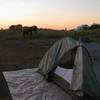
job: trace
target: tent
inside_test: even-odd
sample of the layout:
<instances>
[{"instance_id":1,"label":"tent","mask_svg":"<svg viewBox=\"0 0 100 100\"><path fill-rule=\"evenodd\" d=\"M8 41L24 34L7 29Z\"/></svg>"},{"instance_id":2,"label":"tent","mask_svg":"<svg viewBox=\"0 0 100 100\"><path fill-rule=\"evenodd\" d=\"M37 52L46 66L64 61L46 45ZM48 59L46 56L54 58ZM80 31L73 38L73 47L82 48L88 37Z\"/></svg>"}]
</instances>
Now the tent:
<instances>
[{"instance_id":1,"label":"tent","mask_svg":"<svg viewBox=\"0 0 100 100\"><path fill-rule=\"evenodd\" d=\"M100 88L99 83L97 78L96 73L94 69L95 65L93 62L94 58L92 58L92 54L93 55L89 50L87 44L83 43L81 42L83 41L77 41L71 38L65 38L56 42L46 53L41 61L39 65L39 72L47 79L51 79L49 78L55 77L53 75L55 71L58 67L59 65L62 68L68 69L72 69L72 77L70 81L71 81L68 88L70 89L68 90L74 91L75 94L80 96L81 95L87 94L96 100L100 100ZM66 87L63 87L66 83L64 84L60 83L63 85L62 87L64 88ZM100 66L99 64L98 68ZM67 74L67 71L66 72ZM59 82L58 83L59 85Z\"/></svg>"},{"instance_id":2,"label":"tent","mask_svg":"<svg viewBox=\"0 0 100 100\"><path fill-rule=\"evenodd\" d=\"M12 100L12 97L11 97L9 89L3 74L4 73L0 72L0 100Z\"/></svg>"}]
</instances>

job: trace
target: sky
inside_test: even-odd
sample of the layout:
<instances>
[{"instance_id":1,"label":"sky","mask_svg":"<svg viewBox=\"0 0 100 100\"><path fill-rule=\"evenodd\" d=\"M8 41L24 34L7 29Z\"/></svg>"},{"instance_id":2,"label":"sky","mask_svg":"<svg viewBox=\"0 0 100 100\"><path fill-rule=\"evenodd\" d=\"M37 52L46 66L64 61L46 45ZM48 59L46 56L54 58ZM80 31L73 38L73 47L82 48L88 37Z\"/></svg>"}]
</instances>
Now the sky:
<instances>
[{"instance_id":1,"label":"sky","mask_svg":"<svg viewBox=\"0 0 100 100\"><path fill-rule=\"evenodd\" d=\"M4 28L8 28L10 25L17 24L21 24L25 26L29 26L36 25L39 27L45 28L62 29L66 28L71 29L76 27L82 24L87 24L89 25L93 23L100 23L100 0L0 0L0 27Z\"/></svg>"}]
</instances>

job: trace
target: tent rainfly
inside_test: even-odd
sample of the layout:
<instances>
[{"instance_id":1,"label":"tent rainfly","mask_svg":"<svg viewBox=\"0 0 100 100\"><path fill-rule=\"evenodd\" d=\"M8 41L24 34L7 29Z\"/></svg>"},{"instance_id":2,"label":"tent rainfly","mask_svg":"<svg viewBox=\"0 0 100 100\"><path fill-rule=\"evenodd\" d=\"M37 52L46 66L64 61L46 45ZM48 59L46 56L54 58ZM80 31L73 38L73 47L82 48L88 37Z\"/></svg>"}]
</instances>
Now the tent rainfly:
<instances>
[{"instance_id":1,"label":"tent rainfly","mask_svg":"<svg viewBox=\"0 0 100 100\"><path fill-rule=\"evenodd\" d=\"M71 38L65 38L56 42L46 53L41 61L39 65L39 72L43 75L44 75L46 79L48 79L52 76L49 76L55 71L58 66L60 66L66 69L73 69L71 81L69 87L70 90L75 91L73 92L77 95L79 95L78 91L79 92L83 94L87 94L96 100L100 100L100 87L98 81L96 77L96 73L94 72L92 58L87 48L84 43L75 40Z\"/></svg>"}]
</instances>

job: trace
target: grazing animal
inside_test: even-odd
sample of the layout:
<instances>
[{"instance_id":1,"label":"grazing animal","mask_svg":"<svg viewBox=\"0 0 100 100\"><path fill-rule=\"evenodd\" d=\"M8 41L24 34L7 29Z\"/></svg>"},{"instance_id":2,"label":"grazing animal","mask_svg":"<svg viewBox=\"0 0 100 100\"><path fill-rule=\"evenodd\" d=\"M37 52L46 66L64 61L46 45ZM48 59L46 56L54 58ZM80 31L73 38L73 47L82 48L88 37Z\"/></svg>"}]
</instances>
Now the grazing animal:
<instances>
[{"instance_id":1,"label":"grazing animal","mask_svg":"<svg viewBox=\"0 0 100 100\"><path fill-rule=\"evenodd\" d=\"M31 37L33 32L33 30L36 34L38 29L37 26L33 26L31 27L25 27L23 30L23 37L30 36Z\"/></svg>"}]
</instances>

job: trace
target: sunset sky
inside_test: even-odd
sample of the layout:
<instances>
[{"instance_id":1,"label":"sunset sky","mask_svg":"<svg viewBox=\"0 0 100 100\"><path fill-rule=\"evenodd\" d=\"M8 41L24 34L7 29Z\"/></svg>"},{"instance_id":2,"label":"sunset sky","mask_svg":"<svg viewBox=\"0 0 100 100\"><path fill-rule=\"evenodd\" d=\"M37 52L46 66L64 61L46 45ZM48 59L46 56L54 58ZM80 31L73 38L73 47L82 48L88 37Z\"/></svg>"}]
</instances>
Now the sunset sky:
<instances>
[{"instance_id":1,"label":"sunset sky","mask_svg":"<svg viewBox=\"0 0 100 100\"><path fill-rule=\"evenodd\" d=\"M8 25L17 24L21 24L25 26L26 25L30 26L32 25L36 25L40 27L47 28L59 29L63 29L66 27L69 29L74 28L82 24L87 24L89 25L93 23L100 23L100 0L0 0L0 29L1 27L6 28L10 26Z\"/></svg>"}]
</instances>

